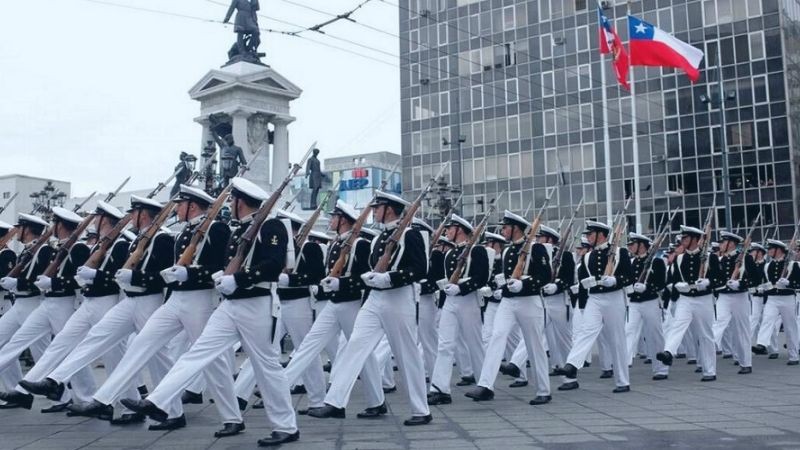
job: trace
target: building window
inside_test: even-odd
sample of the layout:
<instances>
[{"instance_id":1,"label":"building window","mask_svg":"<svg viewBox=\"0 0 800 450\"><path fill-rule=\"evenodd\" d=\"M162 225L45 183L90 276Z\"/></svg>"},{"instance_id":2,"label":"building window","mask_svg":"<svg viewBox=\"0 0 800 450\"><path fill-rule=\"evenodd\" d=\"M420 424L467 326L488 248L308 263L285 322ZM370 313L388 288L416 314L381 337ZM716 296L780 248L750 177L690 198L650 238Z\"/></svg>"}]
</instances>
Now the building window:
<instances>
[{"instance_id":1,"label":"building window","mask_svg":"<svg viewBox=\"0 0 800 450\"><path fill-rule=\"evenodd\" d=\"M587 65L582 65L578 67L579 81L579 90L586 90L591 89L592 80L591 79L591 70L590 65L586 64Z\"/></svg>"},{"instance_id":2,"label":"building window","mask_svg":"<svg viewBox=\"0 0 800 450\"><path fill-rule=\"evenodd\" d=\"M441 45L446 45L448 41L448 24L446 23L440 23L438 26L438 43L441 47Z\"/></svg>"},{"instance_id":3,"label":"building window","mask_svg":"<svg viewBox=\"0 0 800 450\"><path fill-rule=\"evenodd\" d=\"M411 116L412 120L419 120L421 117L421 101L420 97L415 97L411 99Z\"/></svg>"},{"instance_id":4,"label":"building window","mask_svg":"<svg viewBox=\"0 0 800 450\"><path fill-rule=\"evenodd\" d=\"M415 30L411 30L410 35L409 42L410 48L410 52L414 52L419 50L419 30L417 29L413 29Z\"/></svg>"},{"instance_id":5,"label":"building window","mask_svg":"<svg viewBox=\"0 0 800 450\"><path fill-rule=\"evenodd\" d=\"M509 162L509 177L513 179L520 177L520 159L519 154L511 154L508 156Z\"/></svg>"},{"instance_id":6,"label":"building window","mask_svg":"<svg viewBox=\"0 0 800 450\"><path fill-rule=\"evenodd\" d=\"M3 192L2 197L4 199L9 199L11 195L11 193L9 192Z\"/></svg>"},{"instance_id":7,"label":"building window","mask_svg":"<svg viewBox=\"0 0 800 450\"><path fill-rule=\"evenodd\" d=\"M484 144L484 133L483 122L479 121L472 124L473 145L475 146L479 146Z\"/></svg>"},{"instance_id":8,"label":"building window","mask_svg":"<svg viewBox=\"0 0 800 450\"><path fill-rule=\"evenodd\" d=\"M747 0L747 8L749 17L759 17L762 15L761 0Z\"/></svg>"},{"instance_id":9,"label":"building window","mask_svg":"<svg viewBox=\"0 0 800 450\"><path fill-rule=\"evenodd\" d=\"M582 166L583 170L594 169L595 167L595 161L594 144L590 143L588 144L583 144L582 149Z\"/></svg>"},{"instance_id":10,"label":"building window","mask_svg":"<svg viewBox=\"0 0 800 450\"><path fill-rule=\"evenodd\" d=\"M771 133L770 120L764 120L756 123L756 132L757 146L760 148L766 148L771 146Z\"/></svg>"},{"instance_id":11,"label":"building window","mask_svg":"<svg viewBox=\"0 0 800 450\"><path fill-rule=\"evenodd\" d=\"M472 109L478 109L482 108L483 104L483 86L473 86L472 89Z\"/></svg>"},{"instance_id":12,"label":"building window","mask_svg":"<svg viewBox=\"0 0 800 450\"><path fill-rule=\"evenodd\" d=\"M440 92L440 114L445 115L450 113L450 92Z\"/></svg>"},{"instance_id":13,"label":"building window","mask_svg":"<svg viewBox=\"0 0 800 450\"><path fill-rule=\"evenodd\" d=\"M542 96L546 97L554 95L554 80L552 70L547 72L542 72L541 76L542 78Z\"/></svg>"},{"instance_id":14,"label":"building window","mask_svg":"<svg viewBox=\"0 0 800 450\"><path fill-rule=\"evenodd\" d=\"M448 57L442 57L438 59L439 79L447 79L449 75L450 70L449 69L449 61Z\"/></svg>"},{"instance_id":15,"label":"building window","mask_svg":"<svg viewBox=\"0 0 800 450\"><path fill-rule=\"evenodd\" d=\"M506 103L516 103L518 100L518 79L509 79L511 80L506 80L505 85Z\"/></svg>"},{"instance_id":16,"label":"building window","mask_svg":"<svg viewBox=\"0 0 800 450\"><path fill-rule=\"evenodd\" d=\"M559 172L559 166L560 166L556 149L547 149L545 154L546 158L545 163L545 174L554 174Z\"/></svg>"},{"instance_id":17,"label":"building window","mask_svg":"<svg viewBox=\"0 0 800 450\"><path fill-rule=\"evenodd\" d=\"M763 31L757 31L749 34L750 42L750 59L753 60L763 59L765 55L764 40L764 35Z\"/></svg>"},{"instance_id":18,"label":"building window","mask_svg":"<svg viewBox=\"0 0 800 450\"><path fill-rule=\"evenodd\" d=\"M544 110L544 134L555 134L556 130L555 121L555 111L551 109L552 110Z\"/></svg>"},{"instance_id":19,"label":"building window","mask_svg":"<svg viewBox=\"0 0 800 450\"><path fill-rule=\"evenodd\" d=\"M494 46L494 67L497 68L513 66L517 64L517 58L516 43L512 42L500 44Z\"/></svg>"},{"instance_id":20,"label":"building window","mask_svg":"<svg viewBox=\"0 0 800 450\"><path fill-rule=\"evenodd\" d=\"M510 141L514 141L519 139L519 116L509 116L507 122L508 129L507 138Z\"/></svg>"},{"instance_id":21,"label":"building window","mask_svg":"<svg viewBox=\"0 0 800 450\"><path fill-rule=\"evenodd\" d=\"M514 6L508 6L503 9L503 30L505 31L514 30L516 21L515 18L515 11Z\"/></svg>"},{"instance_id":22,"label":"building window","mask_svg":"<svg viewBox=\"0 0 800 450\"><path fill-rule=\"evenodd\" d=\"M480 73L482 68L481 63L481 49L478 49L470 51L470 62L471 60L470 69L470 73L475 74Z\"/></svg>"},{"instance_id":23,"label":"building window","mask_svg":"<svg viewBox=\"0 0 800 450\"><path fill-rule=\"evenodd\" d=\"M586 10L587 6L588 0L575 0L575 12L579 11Z\"/></svg>"},{"instance_id":24,"label":"building window","mask_svg":"<svg viewBox=\"0 0 800 450\"><path fill-rule=\"evenodd\" d=\"M422 167L418 166L412 168L412 190L421 189L422 185Z\"/></svg>"},{"instance_id":25,"label":"building window","mask_svg":"<svg viewBox=\"0 0 800 450\"><path fill-rule=\"evenodd\" d=\"M596 189L597 183L587 183L583 185L583 198L584 204L589 204L596 203L597 201Z\"/></svg>"},{"instance_id":26,"label":"building window","mask_svg":"<svg viewBox=\"0 0 800 450\"><path fill-rule=\"evenodd\" d=\"M540 50L542 58L548 58L552 57L552 51L553 43L551 34L545 34L540 37Z\"/></svg>"},{"instance_id":27,"label":"building window","mask_svg":"<svg viewBox=\"0 0 800 450\"><path fill-rule=\"evenodd\" d=\"M411 65L410 70L411 68L411 86L416 85L420 83L421 75L420 69L420 65L415 63Z\"/></svg>"}]
</instances>

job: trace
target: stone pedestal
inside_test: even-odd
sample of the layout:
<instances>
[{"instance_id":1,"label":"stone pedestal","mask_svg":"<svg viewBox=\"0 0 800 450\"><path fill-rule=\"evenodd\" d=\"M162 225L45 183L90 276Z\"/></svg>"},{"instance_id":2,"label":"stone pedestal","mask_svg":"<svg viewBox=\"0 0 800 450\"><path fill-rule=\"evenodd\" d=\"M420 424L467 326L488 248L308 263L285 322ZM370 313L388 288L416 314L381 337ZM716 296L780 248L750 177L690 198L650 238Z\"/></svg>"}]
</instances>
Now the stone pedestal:
<instances>
[{"instance_id":1,"label":"stone pedestal","mask_svg":"<svg viewBox=\"0 0 800 450\"><path fill-rule=\"evenodd\" d=\"M203 126L200 150L209 138L209 116L213 115L229 124L236 144L242 148L251 167L246 177L268 191L283 180L288 171L289 157L288 125L296 119L290 115L290 102L301 95L302 90L270 67L246 62L238 62L219 69L209 71L189 92L191 98L200 102L201 114L194 120ZM269 122L273 137L272 146L267 141L266 133L263 141L253 141L253 134L248 132L248 122L256 115L264 115ZM253 154L263 146L257 158L253 159Z\"/></svg>"}]
</instances>

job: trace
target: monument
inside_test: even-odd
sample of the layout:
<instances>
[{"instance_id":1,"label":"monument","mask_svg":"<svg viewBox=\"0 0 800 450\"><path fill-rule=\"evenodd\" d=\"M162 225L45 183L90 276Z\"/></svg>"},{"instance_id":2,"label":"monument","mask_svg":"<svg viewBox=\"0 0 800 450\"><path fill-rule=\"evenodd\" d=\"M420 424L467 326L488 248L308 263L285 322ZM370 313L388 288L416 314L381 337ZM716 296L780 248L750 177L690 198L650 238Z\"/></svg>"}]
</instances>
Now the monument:
<instances>
[{"instance_id":1,"label":"monument","mask_svg":"<svg viewBox=\"0 0 800 450\"><path fill-rule=\"evenodd\" d=\"M232 142L226 150L236 152L233 146L241 147L241 154L237 158L237 162L248 161L250 168L245 177L267 190L271 190L271 186L282 181L289 169L289 141L288 125L295 120L290 111L290 102L301 96L302 90L260 59L265 55L257 52L260 41L256 11L259 7L257 0L233 0L225 18L228 22L235 12L234 29L237 39L228 53L229 61L219 69L212 69L190 89L189 96L200 103L200 115L193 119L202 126L200 149L206 148L208 141L216 141L215 136L225 139L229 134ZM218 157L224 169L226 146L220 145Z\"/></svg>"}]
</instances>

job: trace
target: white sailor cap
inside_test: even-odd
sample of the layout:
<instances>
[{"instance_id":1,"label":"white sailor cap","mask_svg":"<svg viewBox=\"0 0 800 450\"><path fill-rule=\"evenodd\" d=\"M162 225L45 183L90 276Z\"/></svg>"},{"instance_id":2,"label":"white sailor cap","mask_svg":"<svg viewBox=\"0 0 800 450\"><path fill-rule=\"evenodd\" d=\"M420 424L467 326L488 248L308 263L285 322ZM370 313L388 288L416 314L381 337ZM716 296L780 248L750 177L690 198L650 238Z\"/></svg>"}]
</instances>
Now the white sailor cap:
<instances>
[{"instance_id":1,"label":"white sailor cap","mask_svg":"<svg viewBox=\"0 0 800 450\"><path fill-rule=\"evenodd\" d=\"M117 219L121 219L126 215L117 208L104 201L98 201L97 206L97 210L96 208L97 213L109 216Z\"/></svg>"},{"instance_id":2,"label":"white sailor cap","mask_svg":"<svg viewBox=\"0 0 800 450\"><path fill-rule=\"evenodd\" d=\"M508 242L502 235L494 233L488 232L487 231L484 235L484 241L487 242L498 242L504 244Z\"/></svg>"},{"instance_id":3,"label":"white sailor cap","mask_svg":"<svg viewBox=\"0 0 800 450\"><path fill-rule=\"evenodd\" d=\"M83 218L70 210L66 209L62 207L53 207L52 210L55 219L65 222L69 222L76 225L80 224L83 220Z\"/></svg>"},{"instance_id":4,"label":"white sailor cap","mask_svg":"<svg viewBox=\"0 0 800 450\"><path fill-rule=\"evenodd\" d=\"M306 220L295 214L285 210L279 209L276 213L277 218L284 218L288 219L292 222L301 226L305 224Z\"/></svg>"},{"instance_id":5,"label":"white sailor cap","mask_svg":"<svg viewBox=\"0 0 800 450\"><path fill-rule=\"evenodd\" d=\"M122 233L122 237L127 240L132 242L133 241L137 238L137 235L130 229L125 229Z\"/></svg>"},{"instance_id":6,"label":"white sailor cap","mask_svg":"<svg viewBox=\"0 0 800 450\"><path fill-rule=\"evenodd\" d=\"M232 191L232 195L239 197L248 197L257 201L262 202L269 198L269 194L254 183L242 177L236 177L231 179Z\"/></svg>"},{"instance_id":7,"label":"white sailor cap","mask_svg":"<svg viewBox=\"0 0 800 450\"><path fill-rule=\"evenodd\" d=\"M427 222L420 218L414 216L413 221L413 225L426 231L430 233L434 233L435 231Z\"/></svg>"},{"instance_id":8,"label":"white sailor cap","mask_svg":"<svg viewBox=\"0 0 800 450\"><path fill-rule=\"evenodd\" d=\"M13 225L3 221L0 221L0 230L9 230L13 228L15 226Z\"/></svg>"},{"instance_id":9,"label":"white sailor cap","mask_svg":"<svg viewBox=\"0 0 800 450\"><path fill-rule=\"evenodd\" d=\"M98 235L98 231L95 225L93 224L88 227L87 228L86 233L86 237L92 236L96 236Z\"/></svg>"},{"instance_id":10,"label":"white sailor cap","mask_svg":"<svg viewBox=\"0 0 800 450\"><path fill-rule=\"evenodd\" d=\"M628 235L628 239L629 243L643 243L647 245L651 245L653 241L648 237L638 233L630 232Z\"/></svg>"},{"instance_id":11,"label":"white sailor cap","mask_svg":"<svg viewBox=\"0 0 800 450\"><path fill-rule=\"evenodd\" d=\"M370 204L370 206L374 207L380 205L393 205L398 207L403 208L410 206L410 203L399 196L393 194L378 190L376 190L374 198Z\"/></svg>"},{"instance_id":12,"label":"white sailor cap","mask_svg":"<svg viewBox=\"0 0 800 450\"><path fill-rule=\"evenodd\" d=\"M557 241L560 239L560 235L558 231L550 227L541 224L537 233L537 236L548 236L552 238Z\"/></svg>"},{"instance_id":13,"label":"white sailor cap","mask_svg":"<svg viewBox=\"0 0 800 450\"><path fill-rule=\"evenodd\" d=\"M581 238L575 247L578 248L591 248L591 245L586 237L581 237Z\"/></svg>"},{"instance_id":14,"label":"white sailor cap","mask_svg":"<svg viewBox=\"0 0 800 450\"><path fill-rule=\"evenodd\" d=\"M758 243L751 243L750 250L756 250L761 251L766 253L766 248L762 245Z\"/></svg>"},{"instance_id":15,"label":"white sailor cap","mask_svg":"<svg viewBox=\"0 0 800 450\"><path fill-rule=\"evenodd\" d=\"M379 235L381 233L377 230L372 228L366 228L362 227L360 231L360 236L366 239L370 240Z\"/></svg>"},{"instance_id":16,"label":"white sailor cap","mask_svg":"<svg viewBox=\"0 0 800 450\"><path fill-rule=\"evenodd\" d=\"M731 232L725 231L720 231L719 234L719 239L720 241L729 240L734 242L739 243L743 242L743 238L736 234Z\"/></svg>"},{"instance_id":17,"label":"white sailor cap","mask_svg":"<svg viewBox=\"0 0 800 450\"><path fill-rule=\"evenodd\" d=\"M524 229L530 226L530 222L529 222L519 215L515 214L508 210L504 210L503 223L505 225L516 225Z\"/></svg>"},{"instance_id":18,"label":"white sailor cap","mask_svg":"<svg viewBox=\"0 0 800 450\"><path fill-rule=\"evenodd\" d=\"M343 215L349 218L354 221L358 220L359 215L355 209L350 205L346 203L340 199L337 199L336 203L332 212L331 211L331 215Z\"/></svg>"},{"instance_id":19,"label":"white sailor cap","mask_svg":"<svg viewBox=\"0 0 800 450\"><path fill-rule=\"evenodd\" d=\"M611 227L604 223L597 221L590 220L586 220L585 226L587 231L592 232L602 232L608 234L611 232Z\"/></svg>"},{"instance_id":20,"label":"white sailor cap","mask_svg":"<svg viewBox=\"0 0 800 450\"><path fill-rule=\"evenodd\" d=\"M698 228L689 226L681 225L680 227L680 231L682 235L686 235L698 237L702 236L704 234L703 231Z\"/></svg>"},{"instance_id":21,"label":"white sailor cap","mask_svg":"<svg viewBox=\"0 0 800 450\"><path fill-rule=\"evenodd\" d=\"M326 243L331 241L333 239L328 234L318 231L314 230L310 230L309 236Z\"/></svg>"},{"instance_id":22,"label":"white sailor cap","mask_svg":"<svg viewBox=\"0 0 800 450\"><path fill-rule=\"evenodd\" d=\"M720 246L719 242L711 242L710 244L710 248L714 250L718 250Z\"/></svg>"},{"instance_id":23,"label":"white sailor cap","mask_svg":"<svg viewBox=\"0 0 800 450\"><path fill-rule=\"evenodd\" d=\"M443 235L437 239L437 244L440 245L445 245L453 247L455 247L455 244L445 236Z\"/></svg>"},{"instance_id":24,"label":"white sailor cap","mask_svg":"<svg viewBox=\"0 0 800 450\"><path fill-rule=\"evenodd\" d=\"M18 221L17 226L29 225L33 225L45 227L49 225L47 221L38 216L30 214L22 213L18 213Z\"/></svg>"},{"instance_id":25,"label":"white sailor cap","mask_svg":"<svg viewBox=\"0 0 800 450\"><path fill-rule=\"evenodd\" d=\"M470 233L474 231L474 229L470 222L463 218L455 214L452 214L450 220L446 226L448 227L455 226L459 226L461 227Z\"/></svg>"},{"instance_id":26,"label":"white sailor cap","mask_svg":"<svg viewBox=\"0 0 800 450\"><path fill-rule=\"evenodd\" d=\"M153 210L157 212L163 208L163 205L159 202L150 198L138 196L139 195L131 195L130 200L131 207L128 212L130 212L137 208Z\"/></svg>"},{"instance_id":27,"label":"white sailor cap","mask_svg":"<svg viewBox=\"0 0 800 450\"><path fill-rule=\"evenodd\" d=\"M207 206L213 203L216 200L201 189L194 187L182 184L176 201L190 201Z\"/></svg>"},{"instance_id":28,"label":"white sailor cap","mask_svg":"<svg viewBox=\"0 0 800 450\"><path fill-rule=\"evenodd\" d=\"M780 248L785 251L788 251L788 246L783 241L772 239L768 239L767 242L767 247L770 248Z\"/></svg>"}]
</instances>

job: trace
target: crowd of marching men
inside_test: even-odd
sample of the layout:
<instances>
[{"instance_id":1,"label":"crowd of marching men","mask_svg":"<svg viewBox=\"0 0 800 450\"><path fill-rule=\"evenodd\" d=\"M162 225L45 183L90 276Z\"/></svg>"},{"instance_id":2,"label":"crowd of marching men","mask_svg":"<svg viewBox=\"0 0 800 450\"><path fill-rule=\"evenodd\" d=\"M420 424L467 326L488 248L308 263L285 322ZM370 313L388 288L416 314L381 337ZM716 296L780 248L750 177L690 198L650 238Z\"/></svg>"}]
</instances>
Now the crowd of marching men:
<instances>
[{"instance_id":1,"label":"crowd of marching men","mask_svg":"<svg viewBox=\"0 0 800 450\"><path fill-rule=\"evenodd\" d=\"M475 401L492 401L499 372L516 378L511 387L533 386L532 406L552 402L550 377L560 377L559 391L578 389L577 371L589 363L596 343L603 378L614 378L616 394L631 391L628 368L639 353L652 365L654 381L667 380L674 358L694 360L704 382L715 381L718 349L733 356L741 374L753 373L752 353L780 357L779 329L783 327L789 365L798 365L797 291L800 287L797 232L789 243L771 239L761 245L731 232L720 231L714 247L710 217L702 229L681 225L678 240L670 243L671 218L665 219L653 238L628 232L623 211L611 225L587 219L579 240L572 236L576 213L557 230L541 224L546 203L532 220L505 210L497 233L487 231L495 205L475 224L451 212L436 230L415 215L435 180L412 202L380 190L361 213L339 199L329 212L329 234L311 231L322 212L321 205L307 221L277 205L297 166L271 195L245 178L235 177L217 198L187 184L166 205L147 197L132 196L126 213L103 201L87 216L56 206L49 222L33 214L19 214L16 225L0 223L0 289L10 305L0 319L0 409L32 409L35 394L52 401L41 412L100 418L118 427L150 421L150 430L172 430L187 426L183 405L213 398L222 423L217 439L245 431L242 410L263 407L272 433L257 443L272 446L298 440L297 413L317 418L344 418L352 390L359 379L368 407L356 417L376 420L387 413L386 395L395 390L394 364L409 401L407 426L426 425L433 419L428 405L452 404L453 363L459 368L461 386L476 385L465 394ZM288 364L282 364L280 341L287 334L294 345ZM18 356L30 349L35 365L23 376ZM91 367L101 358L108 377L98 386ZM294 393L305 393L308 406L295 412L291 398ZM172 216L182 224L177 234L161 227ZM231 208L231 224L218 219L223 205ZM235 351L241 347L248 358L235 368ZM330 379L326 381L322 353L331 361ZM370 214L377 228L366 226Z\"/></svg>"}]
</instances>

